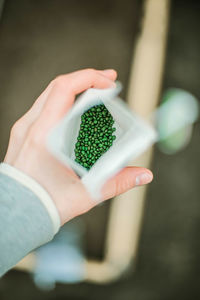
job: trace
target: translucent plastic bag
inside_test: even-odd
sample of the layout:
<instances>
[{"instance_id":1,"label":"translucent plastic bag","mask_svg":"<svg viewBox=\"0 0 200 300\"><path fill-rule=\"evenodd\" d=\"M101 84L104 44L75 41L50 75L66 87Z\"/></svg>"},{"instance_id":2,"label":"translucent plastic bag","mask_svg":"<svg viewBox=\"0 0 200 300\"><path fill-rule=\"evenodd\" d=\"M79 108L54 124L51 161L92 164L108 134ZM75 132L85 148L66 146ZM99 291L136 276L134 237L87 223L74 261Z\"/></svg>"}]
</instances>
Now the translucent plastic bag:
<instances>
[{"instance_id":1,"label":"translucent plastic bag","mask_svg":"<svg viewBox=\"0 0 200 300\"><path fill-rule=\"evenodd\" d=\"M156 141L156 133L152 126L147 123L137 115L131 112L127 105L117 96L121 90L121 84L117 82L116 88L102 89L96 89L92 88L83 93L76 101L72 108L56 127L49 134L47 142L47 146L50 152L60 161L67 166L70 167L80 176L83 183L91 195L93 199L97 201L101 199L101 189L106 181L120 171L127 164L130 159L133 160L143 152ZM115 133L116 138L109 150L103 154L89 170L86 169L75 161L75 155L74 151L80 127L81 119L82 114L91 107L103 103L112 115L114 120Z\"/></svg>"}]
</instances>

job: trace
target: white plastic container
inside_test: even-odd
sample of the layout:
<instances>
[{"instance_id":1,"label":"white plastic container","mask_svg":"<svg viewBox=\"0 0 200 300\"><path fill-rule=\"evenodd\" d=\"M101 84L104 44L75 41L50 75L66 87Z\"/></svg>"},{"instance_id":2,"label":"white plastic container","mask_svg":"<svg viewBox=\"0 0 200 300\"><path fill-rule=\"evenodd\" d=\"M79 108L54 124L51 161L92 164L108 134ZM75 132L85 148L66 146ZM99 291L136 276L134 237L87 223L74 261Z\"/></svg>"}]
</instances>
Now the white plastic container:
<instances>
[{"instance_id":1,"label":"white plastic container","mask_svg":"<svg viewBox=\"0 0 200 300\"><path fill-rule=\"evenodd\" d=\"M60 161L68 167L72 168L81 178L82 182L90 193L93 199L97 201L101 199L101 189L105 182L123 168L129 161L134 159L143 152L156 141L156 133L154 129L137 115L131 112L127 105L117 96L121 90L121 84L117 82L116 88L102 89L96 89L92 88L83 93L76 101L72 108L56 127L50 133L47 140L47 146L50 152ZM81 119L81 115L92 106L103 103L112 115L114 120L113 126L116 128L115 134L116 138L108 151L103 154L89 170L87 170L75 161L75 155L74 151L80 127Z\"/></svg>"}]
</instances>

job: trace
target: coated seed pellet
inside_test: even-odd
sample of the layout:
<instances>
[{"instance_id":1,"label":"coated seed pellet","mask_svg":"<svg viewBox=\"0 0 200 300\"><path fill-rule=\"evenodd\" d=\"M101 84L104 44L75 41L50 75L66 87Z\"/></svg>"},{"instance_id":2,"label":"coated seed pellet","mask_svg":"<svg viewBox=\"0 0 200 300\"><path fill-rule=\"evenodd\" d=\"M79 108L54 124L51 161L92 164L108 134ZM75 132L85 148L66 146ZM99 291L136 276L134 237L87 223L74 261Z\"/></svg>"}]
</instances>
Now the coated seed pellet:
<instances>
[{"instance_id":1,"label":"coated seed pellet","mask_svg":"<svg viewBox=\"0 0 200 300\"><path fill-rule=\"evenodd\" d=\"M74 153L75 151L75 161L80 164L87 169L90 169L92 166L101 156L104 153L112 146L113 142L117 137L112 133L116 131L117 128L113 127L114 121L112 116L105 106L104 104L100 104L93 107L86 111L81 117L81 123L79 132L75 146Z\"/></svg>"}]
</instances>

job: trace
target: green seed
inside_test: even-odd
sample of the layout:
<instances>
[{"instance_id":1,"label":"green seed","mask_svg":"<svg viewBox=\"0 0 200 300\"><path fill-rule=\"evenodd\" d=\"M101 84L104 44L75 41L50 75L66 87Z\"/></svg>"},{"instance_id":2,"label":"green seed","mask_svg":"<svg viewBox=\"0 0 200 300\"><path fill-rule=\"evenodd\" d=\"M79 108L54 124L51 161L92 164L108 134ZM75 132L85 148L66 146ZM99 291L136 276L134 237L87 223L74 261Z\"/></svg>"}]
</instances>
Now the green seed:
<instances>
[{"instance_id":1,"label":"green seed","mask_svg":"<svg viewBox=\"0 0 200 300\"><path fill-rule=\"evenodd\" d=\"M86 111L81 117L81 121L79 133L77 138L77 142L76 142L74 151L75 155L75 161L82 165L84 167L89 170L92 166L101 156L104 153L112 146L112 142L116 139L116 136L111 134L117 129L112 127L114 121L112 116L105 106L104 104L99 104L94 106Z\"/></svg>"}]
</instances>

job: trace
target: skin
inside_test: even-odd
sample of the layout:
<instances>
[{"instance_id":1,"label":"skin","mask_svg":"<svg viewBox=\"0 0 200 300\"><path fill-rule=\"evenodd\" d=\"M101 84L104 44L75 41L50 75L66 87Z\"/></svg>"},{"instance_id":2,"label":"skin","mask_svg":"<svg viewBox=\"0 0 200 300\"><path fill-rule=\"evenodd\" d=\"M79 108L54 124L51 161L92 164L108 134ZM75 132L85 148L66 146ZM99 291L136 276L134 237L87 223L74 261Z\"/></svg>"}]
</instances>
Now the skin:
<instances>
[{"instance_id":1,"label":"skin","mask_svg":"<svg viewBox=\"0 0 200 300\"><path fill-rule=\"evenodd\" d=\"M74 102L76 95L92 87L101 89L108 88L115 85L114 81L116 80L117 74L115 70L105 70L86 69L59 76L53 80L35 102L28 112L17 121L13 126L11 130L9 144L7 152L4 161L9 164L25 173L34 179L48 192L55 204L59 213L62 225L66 222L75 217L86 212L92 208L97 204L90 196L77 176L71 169L63 165L52 156L47 150L45 145L46 137L48 133L70 109ZM102 197L101 201L103 201L125 192L137 185L141 185L146 184L152 181L153 176L150 170L144 168L134 167L127 167L122 170L105 184L102 190Z\"/></svg>"}]
</instances>

